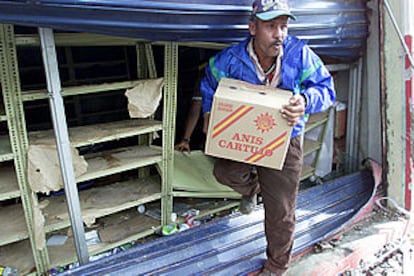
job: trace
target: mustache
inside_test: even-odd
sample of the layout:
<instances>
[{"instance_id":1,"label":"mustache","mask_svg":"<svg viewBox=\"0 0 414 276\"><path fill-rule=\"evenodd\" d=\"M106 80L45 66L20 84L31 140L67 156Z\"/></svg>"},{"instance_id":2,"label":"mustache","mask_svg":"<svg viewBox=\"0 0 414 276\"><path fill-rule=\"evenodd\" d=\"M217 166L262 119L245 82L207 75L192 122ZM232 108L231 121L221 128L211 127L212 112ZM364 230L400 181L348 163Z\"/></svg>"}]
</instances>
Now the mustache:
<instances>
[{"instance_id":1,"label":"mustache","mask_svg":"<svg viewBox=\"0 0 414 276\"><path fill-rule=\"evenodd\" d=\"M271 46L276 46L283 43L283 41L279 39L275 40L274 42L272 42Z\"/></svg>"}]
</instances>

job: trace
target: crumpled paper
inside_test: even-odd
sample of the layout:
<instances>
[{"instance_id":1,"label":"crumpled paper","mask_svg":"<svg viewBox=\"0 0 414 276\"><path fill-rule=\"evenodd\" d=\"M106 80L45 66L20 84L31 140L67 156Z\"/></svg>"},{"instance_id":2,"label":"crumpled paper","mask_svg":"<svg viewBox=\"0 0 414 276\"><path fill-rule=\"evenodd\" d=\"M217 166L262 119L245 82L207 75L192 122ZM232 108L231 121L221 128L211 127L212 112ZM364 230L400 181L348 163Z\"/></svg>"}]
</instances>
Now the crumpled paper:
<instances>
[{"instance_id":1,"label":"crumpled paper","mask_svg":"<svg viewBox=\"0 0 414 276\"><path fill-rule=\"evenodd\" d=\"M57 150L55 145L30 145L27 153L28 159L28 182L33 192L40 192L48 194L52 191L58 191L64 187ZM76 148L72 148L72 156L75 175L76 177L86 173L88 165L83 156L80 156Z\"/></svg>"},{"instance_id":2,"label":"crumpled paper","mask_svg":"<svg viewBox=\"0 0 414 276\"><path fill-rule=\"evenodd\" d=\"M130 118L146 118L150 116L155 112L158 107L162 97L162 89L164 85L163 78L159 78L155 79L151 79L143 80L139 81L136 86L126 91L125 95L128 99L128 109Z\"/></svg>"}]
</instances>

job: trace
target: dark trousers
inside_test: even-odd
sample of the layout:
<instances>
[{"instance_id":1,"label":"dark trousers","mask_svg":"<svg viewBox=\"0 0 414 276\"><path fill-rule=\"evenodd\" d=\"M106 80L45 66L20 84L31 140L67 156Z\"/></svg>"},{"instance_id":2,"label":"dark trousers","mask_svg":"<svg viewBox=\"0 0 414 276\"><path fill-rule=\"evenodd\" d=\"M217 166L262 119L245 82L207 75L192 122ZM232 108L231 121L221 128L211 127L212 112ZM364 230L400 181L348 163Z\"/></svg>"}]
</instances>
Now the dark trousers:
<instances>
[{"instance_id":1,"label":"dark trousers","mask_svg":"<svg viewBox=\"0 0 414 276\"><path fill-rule=\"evenodd\" d=\"M296 201L302 168L303 158L301 141L300 137L291 139L284 165L282 170L278 170L262 167L257 167L257 174L251 172L252 165L224 159L217 159L214 166L214 175L219 182L230 187L242 195L249 195L261 193L263 199L265 214L265 233L267 241L267 258L264 267L280 276L287 268L290 258L290 254L292 249L295 224L295 215Z\"/></svg>"}]
</instances>

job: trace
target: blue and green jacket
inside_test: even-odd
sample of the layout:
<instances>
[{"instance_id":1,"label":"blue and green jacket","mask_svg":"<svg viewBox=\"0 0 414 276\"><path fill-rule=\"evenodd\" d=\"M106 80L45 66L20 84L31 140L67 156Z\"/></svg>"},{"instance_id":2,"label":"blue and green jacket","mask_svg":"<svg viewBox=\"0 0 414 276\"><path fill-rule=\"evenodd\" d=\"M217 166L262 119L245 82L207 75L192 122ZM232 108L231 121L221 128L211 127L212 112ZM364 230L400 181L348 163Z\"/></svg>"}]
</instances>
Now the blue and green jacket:
<instances>
[{"instance_id":1,"label":"blue and green jacket","mask_svg":"<svg viewBox=\"0 0 414 276\"><path fill-rule=\"evenodd\" d=\"M284 52L281 68L281 81L278 87L282 89L289 90L293 93L300 93L305 96L307 103L305 111L305 115L296 126L292 129L292 139L302 133L309 114L325 111L335 102L335 91L332 77L318 56L306 45L304 41L292 36L287 36L283 44ZM244 41L225 49L210 59L209 64L206 69L204 78L201 81L202 103L203 113L210 112L215 91L221 78L225 77L242 80L254 84L263 84L257 76L255 67L253 62L250 58L247 49L250 37Z\"/></svg>"}]
</instances>

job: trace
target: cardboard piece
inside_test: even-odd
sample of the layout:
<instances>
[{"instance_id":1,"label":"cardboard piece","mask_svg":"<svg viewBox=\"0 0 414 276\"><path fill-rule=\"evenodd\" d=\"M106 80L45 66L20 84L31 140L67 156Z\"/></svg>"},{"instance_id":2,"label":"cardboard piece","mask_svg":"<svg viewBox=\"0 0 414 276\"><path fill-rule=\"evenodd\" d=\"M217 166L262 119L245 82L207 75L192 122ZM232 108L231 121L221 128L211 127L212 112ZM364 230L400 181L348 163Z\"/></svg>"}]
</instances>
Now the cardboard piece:
<instances>
[{"instance_id":1,"label":"cardboard piece","mask_svg":"<svg viewBox=\"0 0 414 276\"><path fill-rule=\"evenodd\" d=\"M162 97L162 89L164 85L163 78L140 80L135 87L127 90L125 94L128 100L128 109L130 118L146 118L150 116L155 112L158 107Z\"/></svg>"},{"instance_id":2,"label":"cardboard piece","mask_svg":"<svg viewBox=\"0 0 414 276\"><path fill-rule=\"evenodd\" d=\"M206 154L214 156L275 169L282 169L290 139L292 129L281 115L280 110L283 105L287 104L293 92L262 85L253 85L243 81L225 78L223 78L220 82L213 99L213 103L210 118L206 144Z\"/></svg>"},{"instance_id":3,"label":"cardboard piece","mask_svg":"<svg viewBox=\"0 0 414 276\"><path fill-rule=\"evenodd\" d=\"M335 123L334 136L337 140L345 136L346 132L347 111L347 108L346 104L341 102L337 102L335 106Z\"/></svg>"},{"instance_id":4,"label":"cardboard piece","mask_svg":"<svg viewBox=\"0 0 414 276\"><path fill-rule=\"evenodd\" d=\"M63 178L61 174L59 158L57 152L56 145L32 145L29 146L27 157L27 175L29 184L32 191L44 193L48 195L51 191L57 191L64 188ZM80 157L78 150L71 146L74 171L76 177L77 177L87 172L88 164L82 155Z\"/></svg>"}]
</instances>

